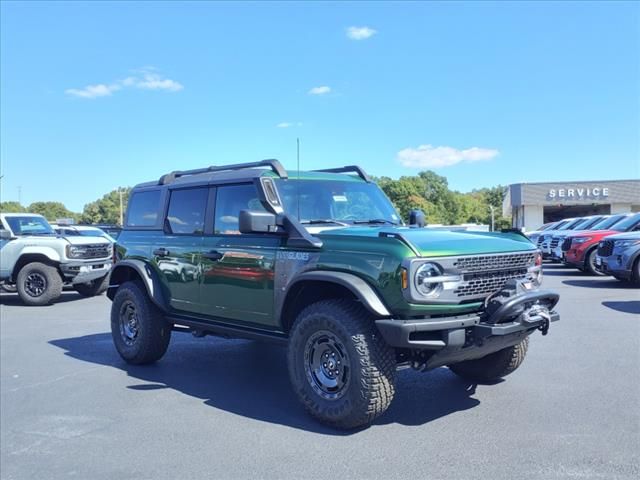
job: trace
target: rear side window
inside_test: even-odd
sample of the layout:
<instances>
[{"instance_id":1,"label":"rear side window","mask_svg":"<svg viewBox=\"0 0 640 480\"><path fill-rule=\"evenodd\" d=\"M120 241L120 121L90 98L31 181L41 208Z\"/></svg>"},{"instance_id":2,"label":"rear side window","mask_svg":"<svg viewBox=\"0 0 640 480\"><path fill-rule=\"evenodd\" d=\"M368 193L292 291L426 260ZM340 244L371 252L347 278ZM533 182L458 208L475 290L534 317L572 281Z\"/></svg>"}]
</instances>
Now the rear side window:
<instances>
[{"instance_id":1,"label":"rear side window","mask_svg":"<svg viewBox=\"0 0 640 480\"><path fill-rule=\"evenodd\" d=\"M161 208L160 203L160 190L155 190L151 191L139 192L133 194L129 202L127 217L127 225L133 227L150 227L155 226L158 218L158 212Z\"/></svg>"},{"instance_id":2,"label":"rear side window","mask_svg":"<svg viewBox=\"0 0 640 480\"><path fill-rule=\"evenodd\" d=\"M204 231L204 222L208 193L208 188L192 188L194 189L176 190L172 191L169 204L166 221L171 233L178 234L183 234L202 235Z\"/></svg>"},{"instance_id":3,"label":"rear side window","mask_svg":"<svg viewBox=\"0 0 640 480\"><path fill-rule=\"evenodd\" d=\"M240 234L239 229L239 214L240 210L266 211L258 197L257 190L253 184L247 184L245 185L220 186L217 190L215 209L214 233L219 234Z\"/></svg>"}]
</instances>

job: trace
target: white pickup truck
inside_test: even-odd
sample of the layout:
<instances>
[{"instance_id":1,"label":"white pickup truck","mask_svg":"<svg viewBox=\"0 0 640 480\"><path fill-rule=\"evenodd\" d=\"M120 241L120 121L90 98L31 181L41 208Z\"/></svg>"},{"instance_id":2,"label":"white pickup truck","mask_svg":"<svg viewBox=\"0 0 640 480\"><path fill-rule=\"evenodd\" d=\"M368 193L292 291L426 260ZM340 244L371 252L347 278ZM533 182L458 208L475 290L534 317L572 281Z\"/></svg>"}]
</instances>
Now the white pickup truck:
<instances>
[{"instance_id":1,"label":"white pickup truck","mask_svg":"<svg viewBox=\"0 0 640 480\"><path fill-rule=\"evenodd\" d=\"M100 237L58 235L42 215L19 213L1 213L0 218L0 282L8 291L15 288L24 304L37 306L50 304L60 297L64 283L70 283L82 296L93 296L103 293L108 285L108 276L112 263L113 245L107 239Z\"/></svg>"}]
</instances>

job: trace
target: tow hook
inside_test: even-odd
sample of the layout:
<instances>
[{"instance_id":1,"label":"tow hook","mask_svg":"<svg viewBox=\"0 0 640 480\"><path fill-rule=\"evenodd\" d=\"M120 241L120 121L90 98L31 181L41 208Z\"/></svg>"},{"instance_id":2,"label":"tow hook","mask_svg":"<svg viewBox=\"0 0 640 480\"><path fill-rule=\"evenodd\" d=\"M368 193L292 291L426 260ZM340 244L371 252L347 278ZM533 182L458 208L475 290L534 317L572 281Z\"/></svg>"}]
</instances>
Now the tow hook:
<instances>
[{"instance_id":1,"label":"tow hook","mask_svg":"<svg viewBox=\"0 0 640 480\"><path fill-rule=\"evenodd\" d=\"M536 328L541 332L543 336L547 335L551 321L551 317L547 308L546 308L538 304L531 307L531 309L526 312L524 316L524 321L527 323L531 323L538 322L541 318L543 323Z\"/></svg>"}]
</instances>

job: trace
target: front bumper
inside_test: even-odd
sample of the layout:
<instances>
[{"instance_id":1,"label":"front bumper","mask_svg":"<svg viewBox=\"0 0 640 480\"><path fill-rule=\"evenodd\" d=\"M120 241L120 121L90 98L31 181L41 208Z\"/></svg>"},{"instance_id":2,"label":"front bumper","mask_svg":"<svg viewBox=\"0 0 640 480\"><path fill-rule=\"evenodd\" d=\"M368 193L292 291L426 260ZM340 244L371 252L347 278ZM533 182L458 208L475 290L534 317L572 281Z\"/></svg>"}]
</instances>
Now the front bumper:
<instances>
[{"instance_id":1,"label":"front bumper","mask_svg":"<svg viewBox=\"0 0 640 480\"><path fill-rule=\"evenodd\" d=\"M517 343L535 331L540 329L545 334L551 322L559 321L560 317L553 309L558 300L558 295L552 292L540 290L521 294L508 299L490 316L478 314L432 319L425 318L404 320L394 319L382 319L375 322L380 334L389 345L396 348L431 351L432 354L426 364L429 369L465 360L482 357Z\"/></svg>"},{"instance_id":2,"label":"front bumper","mask_svg":"<svg viewBox=\"0 0 640 480\"><path fill-rule=\"evenodd\" d=\"M608 275L610 275L628 280L632 278L632 272L630 268L626 268L625 263L620 255L612 255L608 257L603 257L597 256L595 264L596 270Z\"/></svg>"},{"instance_id":3,"label":"front bumper","mask_svg":"<svg viewBox=\"0 0 640 480\"><path fill-rule=\"evenodd\" d=\"M87 262L72 262L64 264L61 264L60 268L65 279L73 284L89 282L103 277L109 273L112 265L112 260L109 258Z\"/></svg>"}]
</instances>

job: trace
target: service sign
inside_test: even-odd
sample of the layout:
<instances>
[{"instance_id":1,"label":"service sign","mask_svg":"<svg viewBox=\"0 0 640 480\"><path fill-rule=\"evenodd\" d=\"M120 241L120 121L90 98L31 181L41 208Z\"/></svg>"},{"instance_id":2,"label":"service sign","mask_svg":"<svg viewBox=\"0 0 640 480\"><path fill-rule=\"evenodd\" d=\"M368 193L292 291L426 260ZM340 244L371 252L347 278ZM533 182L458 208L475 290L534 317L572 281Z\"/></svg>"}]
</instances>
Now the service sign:
<instances>
[{"instance_id":1,"label":"service sign","mask_svg":"<svg viewBox=\"0 0 640 480\"><path fill-rule=\"evenodd\" d=\"M594 187L584 187L562 188L552 188L548 190L547 198L551 199L602 199L609 196L609 187L600 187L596 186Z\"/></svg>"}]
</instances>

